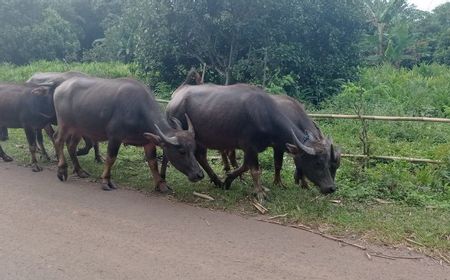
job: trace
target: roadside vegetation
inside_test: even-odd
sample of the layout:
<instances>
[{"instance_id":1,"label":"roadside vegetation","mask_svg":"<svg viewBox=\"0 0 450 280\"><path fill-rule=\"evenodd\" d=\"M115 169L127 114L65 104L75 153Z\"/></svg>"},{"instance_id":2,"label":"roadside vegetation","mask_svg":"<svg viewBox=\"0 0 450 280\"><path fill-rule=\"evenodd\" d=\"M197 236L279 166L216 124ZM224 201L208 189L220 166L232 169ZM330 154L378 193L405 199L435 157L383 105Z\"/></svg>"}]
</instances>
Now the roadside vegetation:
<instances>
[{"instance_id":1,"label":"roadside vegetation","mask_svg":"<svg viewBox=\"0 0 450 280\"><path fill-rule=\"evenodd\" d=\"M273 162L271 148L259 156L263 172L263 183L271 189L267 206L270 216L287 214L280 220L291 223L300 223L325 232L348 237L358 236L364 239L392 245L404 244L431 253L449 254L450 247L450 125L437 123L391 122L369 121L368 126L368 138L371 154L427 158L444 161L444 164L415 164L399 161L370 161L366 163L359 161L344 159L337 174L338 191L330 196L322 196L312 185L310 190L301 189L293 183L293 164L290 157L286 157L282 175L286 190L272 185L273 173ZM357 81L345 84L337 95L315 107L307 105L308 112L354 114L357 107L361 113L376 115L450 117L450 67L435 64L416 66L410 70L400 69L387 64L379 66L361 69ZM249 202L251 195L251 179L248 175L236 180L229 191L218 190L206 179L194 185L173 168L169 168L168 181L174 192L173 197L181 201L212 208L249 213L258 213ZM103 77L122 77L133 76L142 80L134 64L108 63L71 63L39 61L26 66L0 65L0 81L23 82L36 72L76 70ZM153 192L151 177L141 148L122 147L113 172L113 179L121 185L147 192ZM319 124L324 133L332 137L345 153L361 153L362 148L360 138L361 122L354 120L320 120ZM29 163L28 149L23 130L10 130L10 140L2 144L5 150L21 164ZM80 158L82 166L92 174L91 180L98 180L103 166L95 163L92 154ZM210 155L215 170L224 177L220 158L213 151ZM193 190L213 196L215 201L207 201L193 195ZM168 93L160 89L156 94L164 98ZM53 151L49 141L47 141L48 150ZM54 167L54 163L45 163L50 167ZM103 155L106 148L102 145Z\"/></svg>"}]
</instances>

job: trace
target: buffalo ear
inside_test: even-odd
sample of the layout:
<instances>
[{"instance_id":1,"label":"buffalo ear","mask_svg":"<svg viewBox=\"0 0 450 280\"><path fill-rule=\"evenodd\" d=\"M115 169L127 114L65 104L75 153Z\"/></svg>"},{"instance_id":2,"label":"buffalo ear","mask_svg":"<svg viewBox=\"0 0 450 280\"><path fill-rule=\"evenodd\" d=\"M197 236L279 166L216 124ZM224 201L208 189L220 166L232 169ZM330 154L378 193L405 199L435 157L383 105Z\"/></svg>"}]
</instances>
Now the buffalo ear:
<instances>
[{"instance_id":1,"label":"buffalo ear","mask_svg":"<svg viewBox=\"0 0 450 280\"><path fill-rule=\"evenodd\" d=\"M300 152L299 148L295 145L287 143L286 145L287 151L291 154L295 155L300 153Z\"/></svg>"},{"instance_id":2,"label":"buffalo ear","mask_svg":"<svg viewBox=\"0 0 450 280\"><path fill-rule=\"evenodd\" d=\"M339 147L335 147L332 143L331 148L331 156L333 161L337 163L340 163L341 155L341 151Z\"/></svg>"},{"instance_id":3,"label":"buffalo ear","mask_svg":"<svg viewBox=\"0 0 450 280\"><path fill-rule=\"evenodd\" d=\"M157 135L150 133L144 133L144 137L150 141L152 143L159 146L163 146L164 142L162 141L161 137L160 137Z\"/></svg>"},{"instance_id":4,"label":"buffalo ear","mask_svg":"<svg viewBox=\"0 0 450 280\"><path fill-rule=\"evenodd\" d=\"M48 88L43 86L39 86L41 87L33 88L35 89L31 90L31 94L35 96L43 96L47 94L48 92Z\"/></svg>"}]
</instances>

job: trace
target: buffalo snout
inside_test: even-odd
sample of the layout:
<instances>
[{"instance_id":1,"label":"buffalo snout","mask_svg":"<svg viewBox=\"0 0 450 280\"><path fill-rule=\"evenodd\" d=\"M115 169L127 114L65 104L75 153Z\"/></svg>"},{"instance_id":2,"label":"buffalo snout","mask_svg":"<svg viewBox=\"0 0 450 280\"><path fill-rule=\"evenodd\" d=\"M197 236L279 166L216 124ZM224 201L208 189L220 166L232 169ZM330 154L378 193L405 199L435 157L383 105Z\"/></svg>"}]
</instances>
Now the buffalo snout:
<instances>
[{"instance_id":1,"label":"buffalo snout","mask_svg":"<svg viewBox=\"0 0 450 280\"><path fill-rule=\"evenodd\" d=\"M204 178L204 174L202 170L198 170L200 171L193 173L188 176L188 179L192 182L197 182L203 179Z\"/></svg>"},{"instance_id":2,"label":"buffalo snout","mask_svg":"<svg viewBox=\"0 0 450 280\"><path fill-rule=\"evenodd\" d=\"M332 186L322 187L320 188L320 192L323 194L330 194L335 192L336 190L336 185L330 185Z\"/></svg>"}]
</instances>

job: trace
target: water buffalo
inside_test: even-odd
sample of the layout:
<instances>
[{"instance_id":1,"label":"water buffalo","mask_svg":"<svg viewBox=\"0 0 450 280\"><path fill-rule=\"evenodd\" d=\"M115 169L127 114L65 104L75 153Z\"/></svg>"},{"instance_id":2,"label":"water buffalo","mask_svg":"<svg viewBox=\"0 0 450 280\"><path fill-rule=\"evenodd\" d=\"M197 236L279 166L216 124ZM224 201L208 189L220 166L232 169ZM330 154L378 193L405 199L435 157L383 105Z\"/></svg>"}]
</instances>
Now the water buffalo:
<instances>
[{"instance_id":1,"label":"water buffalo","mask_svg":"<svg viewBox=\"0 0 450 280\"><path fill-rule=\"evenodd\" d=\"M325 137L317 125L307 114L303 105L295 99L285 95L271 95L271 96L283 112L300 130L307 131L314 140L322 142L325 147L330 151L330 155L328 159L328 165L330 170L331 176L335 179L336 172L340 165L340 160L341 156L340 149L334 145L331 139ZM301 181L301 185L304 189L308 187L305 177L317 184L318 180L315 176L315 170L307 167L311 166L306 161L304 165L300 161L294 176L297 184ZM274 146L274 165L275 169L274 184L283 186L280 174L282 168L284 152L286 151L285 147L278 147ZM230 170L230 162L233 167L237 167L236 154L234 150L228 151L221 151L222 158L226 172Z\"/></svg>"},{"instance_id":2,"label":"water buffalo","mask_svg":"<svg viewBox=\"0 0 450 280\"><path fill-rule=\"evenodd\" d=\"M86 136L96 141L108 141L107 154L104 171L102 175L102 185L104 190L110 190L116 188L111 179L111 169L116 159L121 144L143 146L148 164L152 172L155 188L163 192L169 191L166 183L160 176L156 159L156 146L160 146L174 167L186 175L193 182L203 179L203 173L194 157L195 145L195 139L194 128L188 120L188 130L179 130L171 128L162 112L160 107L151 91L137 81L130 79L105 79L90 77L68 79L55 90L54 101L58 124L56 143L57 153L59 158L57 175L60 180L67 180L67 166L63 151L64 143L69 139L68 150L76 173L82 177L87 175L80 166L75 153L75 149L82 135Z\"/></svg>"},{"instance_id":3,"label":"water buffalo","mask_svg":"<svg viewBox=\"0 0 450 280\"><path fill-rule=\"evenodd\" d=\"M69 71L67 72L46 72L36 73L26 82L35 83L47 83L51 82L58 86L65 81L71 78L76 77L89 77L89 75L80 72L74 71ZM101 155L100 155L98 142L93 141L87 137L83 137L84 143L85 141L85 146L77 151L77 156L88 154L91 148L94 148L95 160L100 163L104 161ZM38 141L39 148L43 151L43 155L49 159L48 155L46 154L45 149L43 144L43 140L42 131L38 129L37 133ZM50 124L44 129L49 137L53 141L54 132Z\"/></svg>"},{"instance_id":4,"label":"water buffalo","mask_svg":"<svg viewBox=\"0 0 450 280\"><path fill-rule=\"evenodd\" d=\"M286 150L295 156L295 165L300 168L300 161L304 166L309 165L308 170L313 169L315 173L316 183L322 193L330 193L335 191L336 187L328 166L330 151L327 145L311 136L310 132L301 130L285 115L277 104L268 94L258 87L242 84L222 86L206 84L193 86L185 85L177 89L167 107L166 111L168 119L176 118L182 121L181 125L185 127L187 123L183 117L186 113L190 117L195 128L197 147L195 155L198 161L215 185L229 188L233 180L249 169L253 179L254 190L260 200L265 197L265 191L260 182L260 171L258 161L258 153L271 146ZM207 163L207 149L225 150L240 149L244 151L244 163L240 168L228 174L223 184Z\"/></svg>"},{"instance_id":5,"label":"water buffalo","mask_svg":"<svg viewBox=\"0 0 450 280\"><path fill-rule=\"evenodd\" d=\"M55 120L55 113L53 103L53 96L54 84L42 85L28 84L24 85L12 84L0 84L0 127L15 128L24 128L28 143L31 156L31 163L33 171L37 172L43 169L37 164L36 155L36 129L41 129ZM0 146L0 157L5 161L12 161L12 158L7 155Z\"/></svg>"}]
</instances>

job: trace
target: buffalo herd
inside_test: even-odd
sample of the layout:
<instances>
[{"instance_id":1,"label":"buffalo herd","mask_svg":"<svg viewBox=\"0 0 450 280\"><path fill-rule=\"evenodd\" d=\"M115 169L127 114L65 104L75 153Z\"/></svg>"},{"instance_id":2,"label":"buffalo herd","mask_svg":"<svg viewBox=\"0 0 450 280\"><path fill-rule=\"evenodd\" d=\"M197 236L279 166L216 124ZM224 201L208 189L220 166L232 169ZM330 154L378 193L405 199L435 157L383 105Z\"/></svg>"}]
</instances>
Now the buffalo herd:
<instances>
[{"instance_id":1,"label":"buffalo herd","mask_svg":"<svg viewBox=\"0 0 450 280\"><path fill-rule=\"evenodd\" d=\"M340 163L340 152L331 139L324 136L317 125L307 114L302 104L290 97L282 95L269 95L262 88L247 84L238 84L225 86L200 83L198 73L191 71L183 84L175 90L164 113L151 90L140 82L128 78L104 79L73 71L61 73L55 72L34 74L25 84L0 83L0 140L8 140L8 128L23 128L29 145L32 170L37 172L42 170L36 159L38 149L48 159L43 142L43 129L53 142L58 161L57 176L62 182L68 179L68 168L64 153L65 145L77 176L86 177L90 175L80 166L77 156L87 154L91 148L95 148L95 160L104 163L104 170L101 177L103 190L111 190L117 187L111 179L111 170L122 144L144 147L146 161L151 171L155 188L164 193L170 190L165 180L168 162L194 183L204 178L203 169L217 187L228 189L236 178L249 171L253 181L253 193L261 200L265 199L268 190L261 183L258 154L269 147L273 148L275 176L274 184L283 186L280 175L284 153L292 154L295 165L295 182L307 187L306 178L317 186L323 194L331 193L336 190L335 175ZM208 163L207 154L208 148L221 152L227 174L225 180L221 180ZM106 159L102 158L98 150L98 142L107 142ZM163 150L163 160L159 171L156 153L157 146ZM243 150L243 162L241 166L237 165L235 150ZM0 145L0 158L7 162L12 160ZM83 138L85 147L77 151L77 147ZM195 74L196 85L190 85L189 80ZM229 159L235 170L230 172ZM52 125L58 125L55 133Z\"/></svg>"}]
</instances>

